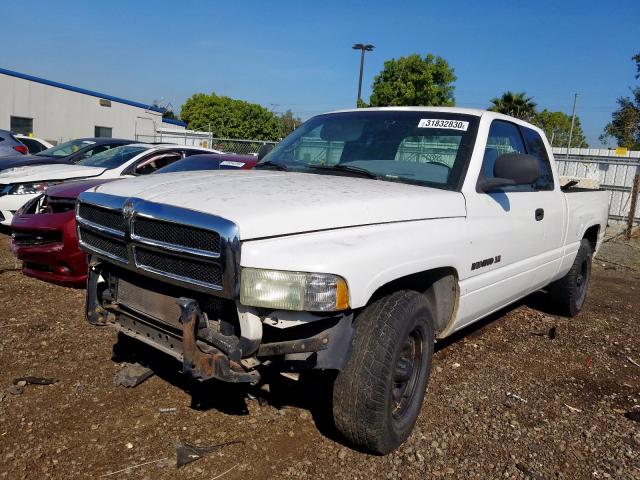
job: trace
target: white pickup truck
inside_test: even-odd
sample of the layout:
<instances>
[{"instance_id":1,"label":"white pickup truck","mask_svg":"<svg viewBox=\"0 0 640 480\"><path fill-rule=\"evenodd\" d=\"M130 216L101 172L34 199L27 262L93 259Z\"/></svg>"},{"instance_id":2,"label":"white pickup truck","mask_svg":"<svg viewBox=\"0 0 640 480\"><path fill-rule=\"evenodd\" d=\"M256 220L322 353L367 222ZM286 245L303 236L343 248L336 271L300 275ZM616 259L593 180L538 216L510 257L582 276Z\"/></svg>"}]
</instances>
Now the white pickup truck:
<instances>
[{"instance_id":1,"label":"white pickup truck","mask_svg":"<svg viewBox=\"0 0 640 480\"><path fill-rule=\"evenodd\" d=\"M254 171L200 172L177 173L112 182L81 194L76 209L81 247L91 255L87 295L87 319L94 324L107 324L181 361L183 373L196 379L256 383L266 369L295 374L311 369L333 371L333 412L336 425L349 442L374 453L388 453L408 438L420 410L430 373L434 342L541 288L570 316L578 314L585 300L592 259L602 240L607 222L607 192L560 186L553 156L542 131L526 122L493 112L455 108L414 107L351 110L319 115L307 121L263 158Z\"/></svg>"}]
</instances>

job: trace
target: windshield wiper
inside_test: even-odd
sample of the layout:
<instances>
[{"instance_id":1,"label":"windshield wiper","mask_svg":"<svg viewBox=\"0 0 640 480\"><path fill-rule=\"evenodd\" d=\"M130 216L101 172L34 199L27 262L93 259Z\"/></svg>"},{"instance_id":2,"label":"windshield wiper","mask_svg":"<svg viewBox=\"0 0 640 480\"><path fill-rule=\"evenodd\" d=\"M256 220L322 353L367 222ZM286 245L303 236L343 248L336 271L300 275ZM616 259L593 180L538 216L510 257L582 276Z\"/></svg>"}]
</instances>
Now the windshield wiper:
<instances>
[{"instance_id":1,"label":"windshield wiper","mask_svg":"<svg viewBox=\"0 0 640 480\"><path fill-rule=\"evenodd\" d=\"M279 163L275 162L268 160L270 161L266 161L258 163L254 168L257 169L262 167L271 168L281 171L288 171L288 167L286 165Z\"/></svg>"},{"instance_id":2,"label":"windshield wiper","mask_svg":"<svg viewBox=\"0 0 640 480\"><path fill-rule=\"evenodd\" d=\"M310 164L306 167L313 169L320 170L333 171L353 173L373 179L380 179L381 177L374 173L366 169L360 167L349 165L340 164L332 165L316 165Z\"/></svg>"}]
</instances>

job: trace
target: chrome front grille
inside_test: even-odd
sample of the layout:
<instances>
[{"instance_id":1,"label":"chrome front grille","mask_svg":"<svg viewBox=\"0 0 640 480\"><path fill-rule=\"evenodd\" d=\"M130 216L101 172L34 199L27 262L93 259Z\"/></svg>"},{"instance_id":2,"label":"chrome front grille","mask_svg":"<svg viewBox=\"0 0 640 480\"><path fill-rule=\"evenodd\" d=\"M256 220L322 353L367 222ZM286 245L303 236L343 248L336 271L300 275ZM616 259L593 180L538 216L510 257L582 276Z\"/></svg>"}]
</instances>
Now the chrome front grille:
<instances>
[{"instance_id":1,"label":"chrome front grille","mask_svg":"<svg viewBox=\"0 0 640 480\"><path fill-rule=\"evenodd\" d=\"M116 264L145 275L177 285L227 298L238 298L239 245L238 232L235 224L223 218L186 209L153 203L135 198L124 198L93 192L84 192L79 197L76 214L80 247L89 253L108 261L114 260Z\"/></svg>"}]
</instances>

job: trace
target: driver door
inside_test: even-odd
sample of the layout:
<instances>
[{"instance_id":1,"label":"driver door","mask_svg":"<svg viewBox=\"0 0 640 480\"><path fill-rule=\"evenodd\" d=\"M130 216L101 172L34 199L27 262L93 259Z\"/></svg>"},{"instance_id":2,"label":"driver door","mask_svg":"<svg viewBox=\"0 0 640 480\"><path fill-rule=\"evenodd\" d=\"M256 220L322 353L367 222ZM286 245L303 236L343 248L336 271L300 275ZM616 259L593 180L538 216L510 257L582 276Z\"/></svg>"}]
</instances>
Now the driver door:
<instances>
[{"instance_id":1,"label":"driver door","mask_svg":"<svg viewBox=\"0 0 640 480\"><path fill-rule=\"evenodd\" d=\"M545 251L545 227L544 216L539 216L540 210L552 210L550 192L539 191L530 185L504 187L488 192L473 192L467 200L467 224L471 256L468 260L467 271L463 273L465 279L461 284L464 300L461 304L461 327L504 306L538 288L535 272ZM518 124L495 119L490 126L480 177L494 177L493 168L498 156L508 153L528 153Z\"/></svg>"}]
</instances>

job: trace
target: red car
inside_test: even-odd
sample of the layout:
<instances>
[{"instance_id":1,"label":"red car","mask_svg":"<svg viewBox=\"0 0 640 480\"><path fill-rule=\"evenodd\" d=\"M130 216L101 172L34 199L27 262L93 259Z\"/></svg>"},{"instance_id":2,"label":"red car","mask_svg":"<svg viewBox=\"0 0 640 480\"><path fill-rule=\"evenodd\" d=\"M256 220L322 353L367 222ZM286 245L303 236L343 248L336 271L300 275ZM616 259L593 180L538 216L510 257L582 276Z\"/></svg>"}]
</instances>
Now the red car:
<instances>
[{"instance_id":1,"label":"red car","mask_svg":"<svg viewBox=\"0 0 640 480\"><path fill-rule=\"evenodd\" d=\"M28 203L15 214L11 225L12 233L11 250L16 257L24 262L22 271L25 275L60 285L79 288L85 288L87 275L87 255L79 249L76 230L75 211L75 202L79 194L93 187L113 180L101 180L95 179L68 182L48 188L44 194ZM153 174L198 170L249 169L254 167L258 160L252 156L202 154L191 156L158 170Z\"/></svg>"}]
</instances>

